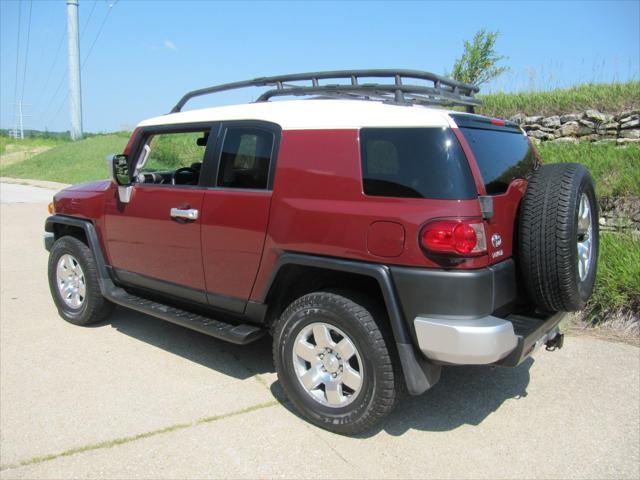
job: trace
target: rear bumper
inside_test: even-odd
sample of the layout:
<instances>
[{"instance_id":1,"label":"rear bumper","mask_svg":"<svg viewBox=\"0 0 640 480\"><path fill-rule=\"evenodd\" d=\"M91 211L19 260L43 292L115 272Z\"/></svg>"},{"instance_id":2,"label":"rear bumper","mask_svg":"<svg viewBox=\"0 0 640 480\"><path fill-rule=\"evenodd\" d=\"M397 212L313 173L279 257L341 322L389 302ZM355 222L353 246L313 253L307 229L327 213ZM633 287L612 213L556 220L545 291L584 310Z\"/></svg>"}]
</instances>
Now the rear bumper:
<instances>
[{"instance_id":1,"label":"rear bumper","mask_svg":"<svg viewBox=\"0 0 640 480\"><path fill-rule=\"evenodd\" d=\"M511 315L503 319L493 316L464 320L417 317L413 320L419 348L427 358L444 364L495 364L503 366L516 366L529 356L536 348L558 335L558 325L567 313L561 312L547 316L533 316Z\"/></svg>"}]
</instances>

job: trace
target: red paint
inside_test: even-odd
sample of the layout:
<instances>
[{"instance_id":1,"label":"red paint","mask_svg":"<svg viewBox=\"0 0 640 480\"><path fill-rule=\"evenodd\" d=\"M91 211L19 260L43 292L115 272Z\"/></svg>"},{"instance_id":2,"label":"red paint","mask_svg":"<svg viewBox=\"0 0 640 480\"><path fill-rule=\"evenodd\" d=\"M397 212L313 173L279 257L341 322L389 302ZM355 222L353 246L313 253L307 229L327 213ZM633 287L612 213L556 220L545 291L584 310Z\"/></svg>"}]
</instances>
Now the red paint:
<instances>
[{"instance_id":1,"label":"red paint","mask_svg":"<svg viewBox=\"0 0 640 480\"><path fill-rule=\"evenodd\" d=\"M129 155L129 154L138 134L140 129L139 128L135 128L130 137L127 144L126 145L123 152L124 155Z\"/></svg>"},{"instance_id":2,"label":"red paint","mask_svg":"<svg viewBox=\"0 0 640 480\"><path fill-rule=\"evenodd\" d=\"M205 274L206 290L213 293L245 299L249 297L261 260L269 216L269 210L271 202L271 192L261 191L222 189L207 189L204 195L202 214L202 262Z\"/></svg>"},{"instance_id":3,"label":"red paint","mask_svg":"<svg viewBox=\"0 0 640 480\"><path fill-rule=\"evenodd\" d=\"M518 208L526 190L527 184L526 180L520 179L516 179L511 182L506 192L503 194L493 196L493 204L494 214L492 218L486 222L487 230L487 246L489 258L489 263L494 264L512 256L513 251L516 217ZM491 240L492 235L498 233L502 240L502 245L498 247L494 247ZM498 254L501 249L502 254Z\"/></svg>"},{"instance_id":4,"label":"red paint","mask_svg":"<svg viewBox=\"0 0 640 480\"><path fill-rule=\"evenodd\" d=\"M419 244L419 234L424 224L431 220L444 217L482 218L478 200L443 200L376 197L363 195L362 186L358 129L338 130L304 130L283 132L266 242L262 260L251 298L259 299L281 252L291 251L381 263L381 258L371 253L367 247L367 238L370 225L378 221L394 222L402 225L405 231L404 247L400 255L383 259L386 264L441 268L439 264L425 256ZM463 260L456 268L478 268L488 265L488 257L484 255Z\"/></svg>"},{"instance_id":5,"label":"red paint","mask_svg":"<svg viewBox=\"0 0 640 480\"><path fill-rule=\"evenodd\" d=\"M405 232L404 227L400 224L395 222L379 221L371 224L368 231L367 238L367 251L373 255L383 257L396 257L401 255L404 248L405 240Z\"/></svg>"},{"instance_id":6,"label":"red paint","mask_svg":"<svg viewBox=\"0 0 640 480\"><path fill-rule=\"evenodd\" d=\"M202 211L204 189L190 188L172 188L168 186L137 185L132 187L133 191L130 203L124 205L118 201L117 194L110 197L105 204L105 226L104 230L106 247L112 266L158 279L201 290L205 288L204 274L202 265L201 232L201 219L188 223L179 223L170 216L170 208L195 209Z\"/></svg>"}]
</instances>

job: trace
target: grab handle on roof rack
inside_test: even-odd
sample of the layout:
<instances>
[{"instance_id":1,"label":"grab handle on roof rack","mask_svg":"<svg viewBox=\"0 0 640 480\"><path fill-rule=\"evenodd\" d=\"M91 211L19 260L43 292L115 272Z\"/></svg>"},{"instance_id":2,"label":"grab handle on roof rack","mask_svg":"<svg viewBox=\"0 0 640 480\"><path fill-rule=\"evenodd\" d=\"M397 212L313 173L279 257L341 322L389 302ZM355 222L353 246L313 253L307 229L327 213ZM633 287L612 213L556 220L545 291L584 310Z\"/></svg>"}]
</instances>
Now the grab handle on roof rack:
<instances>
[{"instance_id":1,"label":"grab handle on roof rack","mask_svg":"<svg viewBox=\"0 0 640 480\"><path fill-rule=\"evenodd\" d=\"M275 96L290 96L327 94L333 97L381 100L398 104L426 104L464 106L471 109L481 103L473 95L480 89L476 86L444 77L428 72L413 70L371 69L367 70L348 70L315 72L264 77L243 81L228 83L200 89L186 93L169 113L180 112L186 103L194 97L249 87L276 87L260 95L257 102L266 101ZM359 79L368 77L393 78L393 83L360 83ZM321 85L319 81L328 79L345 79L350 83ZM403 79L431 81L433 86L416 85L405 83ZM288 85L285 82L299 82L310 81L312 86Z\"/></svg>"}]
</instances>

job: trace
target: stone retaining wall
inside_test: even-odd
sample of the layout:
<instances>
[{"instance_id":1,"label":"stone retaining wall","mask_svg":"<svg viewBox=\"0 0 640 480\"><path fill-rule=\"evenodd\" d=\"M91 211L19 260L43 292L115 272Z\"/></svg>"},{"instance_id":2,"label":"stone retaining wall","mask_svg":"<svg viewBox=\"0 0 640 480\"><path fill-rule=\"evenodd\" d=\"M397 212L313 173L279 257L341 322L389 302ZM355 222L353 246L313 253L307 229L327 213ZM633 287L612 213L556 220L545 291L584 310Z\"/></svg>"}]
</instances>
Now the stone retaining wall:
<instances>
[{"instance_id":1,"label":"stone retaining wall","mask_svg":"<svg viewBox=\"0 0 640 480\"><path fill-rule=\"evenodd\" d=\"M580 141L588 141L601 143L610 142L620 144L640 142L640 110L632 110L614 114L603 113L596 110L587 110L583 112L549 116L526 116L520 113L509 119L520 125L535 142L551 141L561 143L576 143Z\"/></svg>"},{"instance_id":2,"label":"stone retaining wall","mask_svg":"<svg viewBox=\"0 0 640 480\"><path fill-rule=\"evenodd\" d=\"M640 236L640 198L634 197L601 197L599 198L600 210L599 221L601 230L630 232L636 235Z\"/></svg>"}]
</instances>

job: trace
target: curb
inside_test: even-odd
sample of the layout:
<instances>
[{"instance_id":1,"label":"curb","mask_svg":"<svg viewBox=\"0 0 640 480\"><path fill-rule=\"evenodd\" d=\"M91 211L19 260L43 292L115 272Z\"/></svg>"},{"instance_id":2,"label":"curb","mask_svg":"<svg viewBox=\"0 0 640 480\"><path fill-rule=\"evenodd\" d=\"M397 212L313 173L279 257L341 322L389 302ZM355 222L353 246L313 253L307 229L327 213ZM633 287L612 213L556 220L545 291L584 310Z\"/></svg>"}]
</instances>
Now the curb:
<instances>
[{"instance_id":1,"label":"curb","mask_svg":"<svg viewBox=\"0 0 640 480\"><path fill-rule=\"evenodd\" d=\"M27 185L35 187L57 191L71 186L71 184L31 179L25 179L6 177L0 177L0 183L16 184Z\"/></svg>"}]
</instances>

